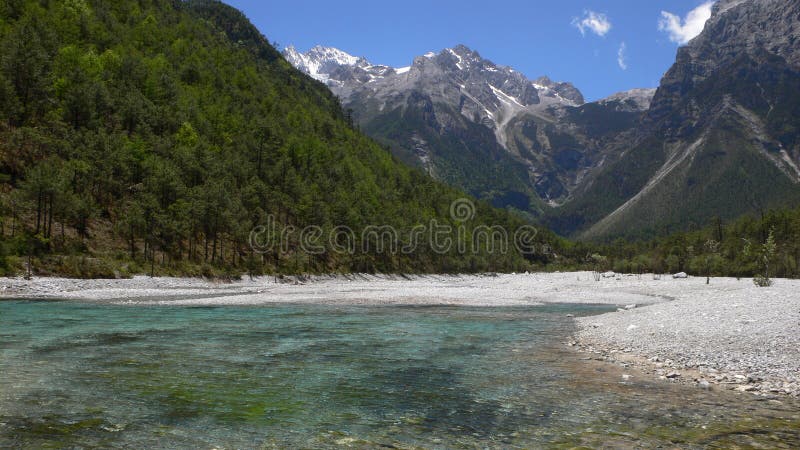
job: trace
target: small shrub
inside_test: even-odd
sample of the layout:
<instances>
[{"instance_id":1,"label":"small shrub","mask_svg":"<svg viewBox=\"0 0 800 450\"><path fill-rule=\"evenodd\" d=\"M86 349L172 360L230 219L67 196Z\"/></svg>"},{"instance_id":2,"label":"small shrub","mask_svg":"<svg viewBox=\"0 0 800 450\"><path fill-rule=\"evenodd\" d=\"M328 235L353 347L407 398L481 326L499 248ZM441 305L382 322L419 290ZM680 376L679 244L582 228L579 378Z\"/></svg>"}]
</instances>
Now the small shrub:
<instances>
[{"instance_id":1,"label":"small shrub","mask_svg":"<svg viewBox=\"0 0 800 450\"><path fill-rule=\"evenodd\" d=\"M756 274L754 278L753 279L754 284L759 287L768 287L772 286L773 282L772 280L768 278L761 274Z\"/></svg>"},{"instance_id":2,"label":"small shrub","mask_svg":"<svg viewBox=\"0 0 800 450\"><path fill-rule=\"evenodd\" d=\"M121 274L114 266L107 261L99 258L90 257L82 256L70 256L51 258L46 261L42 270L49 272L70 278L91 279L112 279L119 278Z\"/></svg>"}]
</instances>

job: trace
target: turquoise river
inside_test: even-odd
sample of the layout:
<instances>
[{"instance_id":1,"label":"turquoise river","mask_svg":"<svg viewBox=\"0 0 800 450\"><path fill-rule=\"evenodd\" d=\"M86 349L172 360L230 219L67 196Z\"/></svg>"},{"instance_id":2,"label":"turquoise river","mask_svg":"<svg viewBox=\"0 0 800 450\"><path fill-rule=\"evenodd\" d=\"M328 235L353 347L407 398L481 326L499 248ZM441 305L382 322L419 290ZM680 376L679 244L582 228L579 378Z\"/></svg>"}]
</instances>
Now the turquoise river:
<instances>
[{"instance_id":1,"label":"turquoise river","mask_svg":"<svg viewBox=\"0 0 800 450\"><path fill-rule=\"evenodd\" d=\"M9 301L0 301L0 448L551 448L800 448L800 405L788 399L771 399L663 382L590 358L564 345L575 325L568 316L604 313L609 307L568 305L515 308L319 306L219 307L125 306L69 301Z\"/></svg>"}]
</instances>

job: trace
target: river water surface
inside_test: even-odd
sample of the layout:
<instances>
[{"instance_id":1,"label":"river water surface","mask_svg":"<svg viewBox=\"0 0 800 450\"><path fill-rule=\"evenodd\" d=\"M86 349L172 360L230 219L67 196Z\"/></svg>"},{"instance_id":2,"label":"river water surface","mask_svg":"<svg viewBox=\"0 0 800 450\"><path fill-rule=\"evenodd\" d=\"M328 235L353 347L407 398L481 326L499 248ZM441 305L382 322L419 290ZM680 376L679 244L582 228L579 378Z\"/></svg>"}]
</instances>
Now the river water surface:
<instances>
[{"instance_id":1,"label":"river water surface","mask_svg":"<svg viewBox=\"0 0 800 450\"><path fill-rule=\"evenodd\" d=\"M76 302L4 301L0 303L0 448L327 448L517 448L546 447L783 448L800 448L800 407L786 399L774 400L666 383L586 358L563 345L574 326L568 316L604 313L609 307L566 305L515 308L306 306L224 307L115 306ZM627 382L622 379L623 372L633 375Z\"/></svg>"}]
</instances>

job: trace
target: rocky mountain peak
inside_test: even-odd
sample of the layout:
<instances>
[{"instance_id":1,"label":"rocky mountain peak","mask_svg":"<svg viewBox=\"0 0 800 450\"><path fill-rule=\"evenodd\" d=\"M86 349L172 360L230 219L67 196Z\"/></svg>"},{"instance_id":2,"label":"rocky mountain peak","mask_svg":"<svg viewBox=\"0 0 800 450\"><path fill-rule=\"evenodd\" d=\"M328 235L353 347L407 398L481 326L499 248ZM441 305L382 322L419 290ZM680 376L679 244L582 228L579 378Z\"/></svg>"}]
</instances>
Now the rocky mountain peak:
<instances>
[{"instance_id":1,"label":"rocky mountain peak","mask_svg":"<svg viewBox=\"0 0 800 450\"><path fill-rule=\"evenodd\" d=\"M458 70L469 70L477 65L481 65L484 60L479 53L461 44L460 44L452 48L448 48L441 51L438 57L439 60L448 62Z\"/></svg>"},{"instance_id":2,"label":"rocky mountain peak","mask_svg":"<svg viewBox=\"0 0 800 450\"><path fill-rule=\"evenodd\" d=\"M705 25L704 31L685 46L679 48L675 63L665 75L655 96L649 117L654 121L662 120L690 92L710 77L748 58L760 64L767 57L780 57L795 70L800 70L800 48L797 44L800 39L800 2L780 0L721 0L714 7L712 16ZM689 110L683 114L692 114Z\"/></svg>"},{"instance_id":3,"label":"rocky mountain peak","mask_svg":"<svg viewBox=\"0 0 800 450\"><path fill-rule=\"evenodd\" d=\"M534 86L540 91L540 94L549 95L557 98L569 106L579 106L585 103L585 100L582 94L572 83L566 82L554 82L548 76L543 76L533 81Z\"/></svg>"},{"instance_id":4,"label":"rocky mountain peak","mask_svg":"<svg viewBox=\"0 0 800 450\"><path fill-rule=\"evenodd\" d=\"M615 110L619 111L638 112L643 112L648 110L656 91L656 88L639 88L617 93L598 101L600 104L613 106Z\"/></svg>"},{"instance_id":5,"label":"rocky mountain peak","mask_svg":"<svg viewBox=\"0 0 800 450\"><path fill-rule=\"evenodd\" d=\"M389 66L373 64L364 57L357 57L335 48L318 45L303 53L298 52L295 47L290 45L283 52L283 56L295 67L327 85L339 96L348 95L356 88L363 85L399 73L403 73L408 69L395 69Z\"/></svg>"},{"instance_id":6,"label":"rocky mountain peak","mask_svg":"<svg viewBox=\"0 0 800 450\"><path fill-rule=\"evenodd\" d=\"M308 74L319 81L327 82L330 78L330 74L340 66L364 66L368 64L364 58L359 58L342 51L335 48L320 46L316 46L305 53L298 52L295 47L290 45L283 52L284 57L293 65L300 70Z\"/></svg>"},{"instance_id":7,"label":"rocky mountain peak","mask_svg":"<svg viewBox=\"0 0 800 450\"><path fill-rule=\"evenodd\" d=\"M482 59L479 53L463 44L459 44L450 49L448 49L460 55L465 56L471 57L477 59Z\"/></svg>"},{"instance_id":8,"label":"rocky mountain peak","mask_svg":"<svg viewBox=\"0 0 800 450\"><path fill-rule=\"evenodd\" d=\"M751 0L719 0L712 6L712 18L724 13L731 9Z\"/></svg>"},{"instance_id":9,"label":"rocky mountain peak","mask_svg":"<svg viewBox=\"0 0 800 450\"><path fill-rule=\"evenodd\" d=\"M431 52L415 58L411 66L400 68L372 64L364 58L359 58L332 47L316 46L305 53L300 53L291 45L283 51L285 58L296 67L328 85L345 102L367 84L379 97L382 91L394 91L413 88L423 92L465 91L470 99L480 98L476 103L483 103L477 109L482 115L491 116L490 112L505 104L511 104L513 108L539 105L543 107L556 106L578 106L585 103L583 96L571 83L555 82L547 77L541 77L532 81L510 67L496 65L465 45L460 44L437 53Z\"/></svg>"}]
</instances>

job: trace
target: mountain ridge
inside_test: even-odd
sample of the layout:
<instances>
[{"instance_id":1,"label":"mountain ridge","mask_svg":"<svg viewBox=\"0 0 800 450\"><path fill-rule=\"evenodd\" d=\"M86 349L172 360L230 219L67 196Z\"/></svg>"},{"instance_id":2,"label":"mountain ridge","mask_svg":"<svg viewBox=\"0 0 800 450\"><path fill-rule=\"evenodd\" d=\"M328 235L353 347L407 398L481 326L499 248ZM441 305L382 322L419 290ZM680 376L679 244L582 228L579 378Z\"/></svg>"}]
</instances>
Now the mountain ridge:
<instances>
[{"instance_id":1,"label":"mountain ridge","mask_svg":"<svg viewBox=\"0 0 800 450\"><path fill-rule=\"evenodd\" d=\"M354 114L361 126L368 134L385 143L404 161L424 168L431 175L493 202L497 206L508 206L540 216L549 208L564 202L586 174L603 161L598 142L613 139L609 132L633 126L636 117L649 102L650 89L636 90L588 104L578 89L568 82L555 82L546 76L531 80L511 67L495 64L462 44L457 46L415 57L411 66L399 69L373 65L351 55L338 61L321 60L315 65L326 68L325 73L316 73ZM294 48L284 49L284 57L301 69L304 60L342 51L318 46L301 56ZM615 123L605 128L586 123L585 117L609 115ZM483 178L487 172L493 174L494 180ZM494 136L487 135L487 128Z\"/></svg>"}]
</instances>

